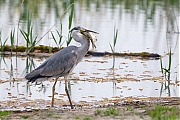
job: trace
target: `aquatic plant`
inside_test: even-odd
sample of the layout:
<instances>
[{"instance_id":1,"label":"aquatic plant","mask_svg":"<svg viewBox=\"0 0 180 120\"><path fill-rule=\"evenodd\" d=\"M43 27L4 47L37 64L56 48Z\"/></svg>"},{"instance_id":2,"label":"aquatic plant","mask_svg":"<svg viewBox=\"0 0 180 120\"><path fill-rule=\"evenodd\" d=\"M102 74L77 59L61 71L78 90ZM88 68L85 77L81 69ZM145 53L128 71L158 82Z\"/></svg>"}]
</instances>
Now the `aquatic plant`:
<instances>
[{"instance_id":1,"label":"aquatic plant","mask_svg":"<svg viewBox=\"0 0 180 120\"><path fill-rule=\"evenodd\" d=\"M5 45L8 39L7 37L4 42L2 41L1 36L1 29L0 31L0 51L3 52L4 52Z\"/></svg>"},{"instance_id":2,"label":"aquatic plant","mask_svg":"<svg viewBox=\"0 0 180 120\"><path fill-rule=\"evenodd\" d=\"M61 24L60 31L59 33L56 29L56 33L58 34L59 40L56 40L56 39L52 31L51 32L52 37L54 41L59 49L61 48L63 44L62 41L63 36L62 35L62 22Z\"/></svg>"},{"instance_id":3,"label":"aquatic plant","mask_svg":"<svg viewBox=\"0 0 180 120\"><path fill-rule=\"evenodd\" d=\"M53 47L49 45L48 48L48 52L51 53L52 53Z\"/></svg>"},{"instance_id":4,"label":"aquatic plant","mask_svg":"<svg viewBox=\"0 0 180 120\"><path fill-rule=\"evenodd\" d=\"M170 97L170 88L169 87L170 83L171 69L172 55L171 50L170 48L168 63L168 68L164 67L163 66L162 58L160 58L160 64L161 72L164 77L166 81L165 81L165 84L162 84L161 89L160 96L162 94L163 86L164 85L165 86L165 90L168 89L168 93ZM166 86L166 82L168 83Z\"/></svg>"},{"instance_id":5,"label":"aquatic plant","mask_svg":"<svg viewBox=\"0 0 180 120\"><path fill-rule=\"evenodd\" d=\"M114 33L113 46L110 44L110 47L113 54L113 65L112 69L114 70L115 62L115 55L114 57L115 52L115 48L117 40L118 33L118 29L115 28L115 24L114 27ZM115 80L115 75L114 78ZM113 70L113 72L114 72L114 71Z\"/></svg>"},{"instance_id":6,"label":"aquatic plant","mask_svg":"<svg viewBox=\"0 0 180 120\"><path fill-rule=\"evenodd\" d=\"M112 53L115 53L115 48L117 40L118 34L118 29L115 28L115 25L114 28L114 33L113 46L110 44L110 46Z\"/></svg>"},{"instance_id":7,"label":"aquatic plant","mask_svg":"<svg viewBox=\"0 0 180 120\"><path fill-rule=\"evenodd\" d=\"M60 22L62 18L67 11L72 7L71 13L69 19L69 20L71 23L69 23L69 28L71 28L72 22L73 15L74 9L74 0L71 0L71 4L65 9L63 13L59 18L59 19L56 20L56 21L50 29L41 37L40 38L35 44L35 45L41 41L44 36L48 34L57 23L60 19ZM70 43L72 38L71 37L71 35L69 32L68 37L69 35L68 39L69 37L70 39L69 39L66 41L68 46L69 44ZM61 36L63 35L61 34L60 34Z\"/></svg>"},{"instance_id":8,"label":"aquatic plant","mask_svg":"<svg viewBox=\"0 0 180 120\"><path fill-rule=\"evenodd\" d=\"M27 28L27 32L25 31L20 29L20 31L26 41L26 53L28 53L32 50L36 43L37 37L38 36L33 37L33 28L31 18L29 14L29 11L28 13Z\"/></svg>"},{"instance_id":9,"label":"aquatic plant","mask_svg":"<svg viewBox=\"0 0 180 120\"><path fill-rule=\"evenodd\" d=\"M70 31L72 24L73 17L74 13L74 5L73 3L69 17L69 23L68 27L69 31ZM71 32L68 33L68 38L66 42L66 43L68 47L70 43L72 39L72 37Z\"/></svg>"},{"instance_id":10,"label":"aquatic plant","mask_svg":"<svg viewBox=\"0 0 180 120\"><path fill-rule=\"evenodd\" d=\"M12 31L11 29L10 36L11 48L11 54L12 56L12 52L14 48L15 36L15 29Z\"/></svg>"},{"instance_id":11,"label":"aquatic plant","mask_svg":"<svg viewBox=\"0 0 180 120\"><path fill-rule=\"evenodd\" d=\"M29 56L27 56L26 59L26 67L23 71L22 75L20 76L23 76L28 73L32 71L34 68L35 70L35 66L36 67L34 62L32 58Z\"/></svg>"}]
</instances>

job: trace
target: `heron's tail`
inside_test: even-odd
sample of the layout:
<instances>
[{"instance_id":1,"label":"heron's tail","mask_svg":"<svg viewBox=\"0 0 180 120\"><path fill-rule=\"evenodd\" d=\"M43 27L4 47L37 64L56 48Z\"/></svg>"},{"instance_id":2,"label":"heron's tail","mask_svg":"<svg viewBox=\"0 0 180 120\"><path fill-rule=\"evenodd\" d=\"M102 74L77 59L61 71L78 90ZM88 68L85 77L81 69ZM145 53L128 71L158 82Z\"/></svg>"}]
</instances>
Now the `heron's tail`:
<instances>
[{"instance_id":1,"label":"heron's tail","mask_svg":"<svg viewBox=\"0 0 180 120\"><path fill-rule=\"evenodd\" d=\"M40 72L42 70L35 70L37 69L34 70L25 76L25 77L28 81L29 82L35 82L36 80L37 79L41 77Z\"/></svg>"}]
</instances>

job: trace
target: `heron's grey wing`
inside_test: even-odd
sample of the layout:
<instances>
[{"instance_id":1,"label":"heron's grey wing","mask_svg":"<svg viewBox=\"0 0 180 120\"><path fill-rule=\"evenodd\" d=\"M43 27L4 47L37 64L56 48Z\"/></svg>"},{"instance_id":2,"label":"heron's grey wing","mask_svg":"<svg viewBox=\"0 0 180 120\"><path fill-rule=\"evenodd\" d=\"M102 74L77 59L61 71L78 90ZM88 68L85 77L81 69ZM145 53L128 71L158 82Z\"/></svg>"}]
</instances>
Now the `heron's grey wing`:
<instances>
[{"instance_id":1,"label":"heron's grey wing","mask_svg":"<svg viewBox=\"0 0 180 120\"><path fill-rule=\"evenodd\" d=\"M74 49L63 49L65 50L61 51L58 53L49 58L45 64L41 66L43 67L43 68L40 74L41 76L54 77L58 77L63 76L67 74L76 66L77 62L77 55L75 54Z\"/></svg>"},{"instance_id":2,"label":"heron's grey wing","mask_svg":"<svg viewBox=\"0 0 180 120\"><path fill-rule=\"evenodd\" d=\"M29 82L33 82L35 81L39 78L57 77L59 77L67 74L74 68L77 63L77 55L74 51L78 48L75 46L70 46L68 47L63 49L59 51L52 56L50 57L38 67L34 70L25 76L25 77Z\"/></svg>"}]
</instances>

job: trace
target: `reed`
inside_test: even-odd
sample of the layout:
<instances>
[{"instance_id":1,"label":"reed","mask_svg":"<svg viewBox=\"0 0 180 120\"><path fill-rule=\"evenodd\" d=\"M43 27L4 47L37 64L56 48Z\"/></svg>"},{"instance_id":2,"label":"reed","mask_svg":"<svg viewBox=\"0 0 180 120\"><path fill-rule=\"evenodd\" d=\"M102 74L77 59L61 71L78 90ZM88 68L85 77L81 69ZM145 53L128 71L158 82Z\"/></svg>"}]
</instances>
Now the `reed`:
<instances>
[{"instance_id":1,"label":"reed","mask_svg":"<svg viewBox=\"0 0 180 120\"><path fill-rule=\"evenodd\" d=\"M12 52L14 48L15 36L15 28L13 31L11 29L10 36L11 50L11 54L12 56Z\"/></svg>"},{"instance_id":2,"label":"reed","mask_svg":"<svg viewBox=\"0 0 180 120\"><path fill-rule=\"evenodd\" d=\"M168 68L164 67L163 66L162 58L160 58L160 64L161 72L165 80L166 80L164 84L162 84L160 92L160 96L161 95L163 90L163 85L165 90L168 89L168 94L170 97L170 87L169 89L170 82L171 70L172 58L172 54L171 49L170 49L168 61ZM167 81L167 85L166 83Z\"/></svg>"},{"instance_id":3,"label":"reed","mask_svg":"<svg viewBox=\"0 0 180 120\"><path fill-rule=\"evenodd\" d=\"M57 41L52 31L51 32L52 37L54 41L59 49L61 48L63 44L62 41L63 36L62 35L62 27L61 28L60 32L56 30L57 36L58 34L59 39ZM62 25L61 23L61 27Z\"/></svg>"},{"instance_id":4,"label":"reed","mask_svg":"<svg viewBox=\"0 0 180 120\"><path fill-rule=\"evenodd\" d=\"M53 47L52 48L49 44L48 48L48 52L51 53L52 53Z\"/></svg>"},{"instance_id":5,"label":"reed","mask_svg":"<svg viewBox=\"0 0 180 120\"><path fill-rule=\"evenodd\" d=\"M69 17L69 23L68 28L70 32L72 24L74 12L74 3L71 8L71 11ZM70 43L72 39L72 37L71 32L68 33L68 38L66 42L66 43L68 47Z\"/></svg>"},{"instance_id":6,"label":"reed","mask_svg":"<svg viewBox=\"0 0 180 120\"><path fill-rule=\"evenodd\" d=\"M4 42L3 42L1 37L2 33L0 29L0 51L3 52L4 52L5 45L8 39L7 37Z\"/></svg>"},{"instance_id":7,"label":"reed","mask_svg":"<svg viewBox=\"0 0 180 120\"><path fill-rule=\"evenodd\" d=\"M71 4L64 11L63 14L60 16L60 18L56 20L56 21L53 25L42 37L40 37L40 39L36 43L35 46L38 43L42 40L43 37L46 35L52 30L53 27L57 24L58 21L60 20L60 22L63 16L65 15L65 14L71 7L73 7L73 9L74 9L74 2L73 2L74 0L71 1ZM73 11L74 11L74 10ZM72 20L71 20L72 21Z\"/></svg>"},{"instance_id":8,"label":"reed","mask_svg":"<svg viewBox=\"0 0 180 120\"><path fill-rule=\"evenodd\" d=\"M114 54L115 52L115 48L117 41L118 33L118 29L115 28L115 24L114 27L114 34L113 43L113 47L109 42L112 53ZM113 66L112 67L114 73L115 60L115 56L113 55ZM114 78L115 80L115 75Z\"/></svg>"},{"instance_id":9,"label":"reed","mask_svg":"<svg viewBox=\"0 0 180 120\"><path fill-rule=\"evenodd\" d=\"M32 50L36 43L37 37L38 36L33 37L33 28L31 18L29 14L29 13L28 11L28 16L27 27L27 31L21 30L20 28L20 31L26 41L26 53L28 53Z\"/></svg>"},{"instance_id":10,"label":"reed","mask_svg":"<svg viewBox=\"0 0 180 120\"><path fill-rule=\"evenodd\" d=\"M117 40L118 34L118 29L115 28L115 25L114 28L114 33L113 46L110 44L110 46L112 53L115 53L115 48Z\"/></svg>"}]
</instances>

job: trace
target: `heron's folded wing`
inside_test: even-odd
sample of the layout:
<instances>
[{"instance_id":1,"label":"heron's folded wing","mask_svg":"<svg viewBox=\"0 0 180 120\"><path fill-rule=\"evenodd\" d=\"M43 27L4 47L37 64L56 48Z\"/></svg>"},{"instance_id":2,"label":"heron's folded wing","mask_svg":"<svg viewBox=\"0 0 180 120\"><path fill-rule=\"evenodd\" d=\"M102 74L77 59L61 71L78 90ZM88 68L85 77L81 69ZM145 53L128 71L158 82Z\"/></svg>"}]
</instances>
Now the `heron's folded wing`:
<instances>
[{"instance_id":1,"label":"heron's folded wing","mask_svg":"<svg viewBox=\"0 0 180 120\"><path fill-rule=\"evenodd\" d=\"M42 76L62 76L67 74L76 66L77 62L77 56L73 50L71 52L63 53L65 52L61 53L63 52L58 53L54 56L52 56L52 57L48 59L47 63L43 65L43 68L40 74Z\"/></svg>"}]
</instances>

